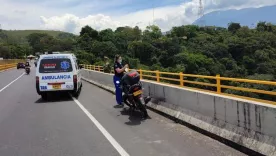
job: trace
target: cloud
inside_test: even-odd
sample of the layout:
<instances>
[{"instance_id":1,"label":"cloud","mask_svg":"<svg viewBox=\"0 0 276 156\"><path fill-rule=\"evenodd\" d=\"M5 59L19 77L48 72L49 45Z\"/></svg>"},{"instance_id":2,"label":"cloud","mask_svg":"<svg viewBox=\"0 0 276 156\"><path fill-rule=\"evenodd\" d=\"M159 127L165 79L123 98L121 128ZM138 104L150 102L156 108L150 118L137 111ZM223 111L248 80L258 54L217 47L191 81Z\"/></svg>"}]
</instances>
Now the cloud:
<instances>
[{"instance_id":1,"label":"cloud","mask_svg":"<svg viewBox=\"0 0 276 156\"><path fill-rule=\"evenodd\" d=\"M98 30L109 28L115 29L120 26L138 26L143 29L150 24L154 23L160 27L164 32L172 28L170 27L182 25L190 24L198 18L198 7L199 5L198 0L179 0L178 2L169 0L159 0L160 2L156 0L149 1L145 0L63 0L43 0L39 1L33 0L0 0L1 5L0 8L0 13L1 19L6 19L0 23L3 23L3 28L14 28L21 29L25 28L30 29L34 28L59 30L71 32L78 34L82 26L88 25ZM204 4L205 13L218 10L237 9L266 6L271 5L276 5L276 0L203 0ZM153 11L150 6L153 4L154 2L157 7L154 10L154 19L153 16ZM18 18L20 23L21 24L16 24ZM10 11L11 7L14 11Z\"/></svg>"},{"instance_id":2,"label":"cloud","mask_svg":"<svg viewBox=\"0 0 276 156\"><path fill-rule=\"evenodd\" d=\"M24 15L28 12L27 11L23 10L14 10L14 13L21 14L22 15Z\"/></svg>"},{"instance_id":3,"label":"cloud","mask_svg":"<svg viewBox=\"0 0 276 156\"><path fill-rule=\"evenodd\" d=\"M103 14L92 15L86 16L88 17L81 18L71 14L66 14L62 16L56 16L48 18L41 16L42 26L43 28L48 29L52 29L59 30L76 33L79 33L81 28L86 25L90 25L91 26L95 29L99 30L109 28L115 28L121 25L120 22L112 20L109 16L101 15Z\"/></svg>"},{"instance_id":4,"label":"cloud","mask_svg":"<svg viewBox=\"0 0 276 156\"><path fill-rule=\"evenodd\" d=\"M120 26L138 26L144 30L148 25L153 23L158 25L163 30L169 30L172 26L186 24L193 22L196 18L196 9L190 9L189 6L191 5L190 3L194 4L194 2L189 2L187 7L180 5L156 8L154 11L154 19L153 16L153 10L151 9L143 10L119 16L115 16L113 17L101 14L91 15L82 18L72 14L66 14L59 16L55 16L47 18L41 15L42 27L46 29L56 29L66 31L72 30L69 32L79 33L80 29L85 25L89 25L95 29L100 30L104 29L109 28L115 29Z\"/></svg>"}]
</instances>

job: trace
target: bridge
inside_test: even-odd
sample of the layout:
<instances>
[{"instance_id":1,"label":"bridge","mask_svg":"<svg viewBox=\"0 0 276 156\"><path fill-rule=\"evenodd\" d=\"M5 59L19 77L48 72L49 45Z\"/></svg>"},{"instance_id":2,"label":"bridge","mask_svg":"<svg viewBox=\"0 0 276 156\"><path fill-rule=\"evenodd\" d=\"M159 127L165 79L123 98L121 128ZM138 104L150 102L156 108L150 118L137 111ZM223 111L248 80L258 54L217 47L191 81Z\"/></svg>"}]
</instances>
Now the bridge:
<instances>
[{"instance_id":1,"label":"bridge","mask_svg":"<svg viewBox=\"0 0 276 156\"><path fill-rule=\"evenodd\" d=\"M30 75L25 75L23 70L16 70L14 65L0 66L0 70L5 70L0 73L0 156L22 155L33 156L41 155L46 156L90 156L129 155L134 156L139 155L153 156L228 155L262 154L267 155L276 155L275 145L276 131L276 114L274 102L224 94L219 88L228 87L220 84L218 80L227 79L219 76L213 77L204 76L204 78L214 78L215 83L213 87L217 88L213 91L185 87L185 84L190 82L184 77L193 76L181 73L174 74L157 71L153 72L140 70L142 76L145 93L153 97L152 103L148 104L150 119L146 120L141 120L138 113L130 114L127 108L117 108L115 104L114 89L112 79L112 74L102 72L102 68L88 65L82 70L83 80L83 88L78 100L66 94L61 94L51 97L50 101L42 101L35 91L35 74L33 65ZM244 80L238 79L238 81L246 81L250 83L257 83L253 80ZM273 85L273 82L259 81L258 82ZM173 81L176 79L180 79L171 84L164 82ZM145 80L146 75L153 80ZM165 73L172 77L164 77Z\"/></svg>"}]
</instances>

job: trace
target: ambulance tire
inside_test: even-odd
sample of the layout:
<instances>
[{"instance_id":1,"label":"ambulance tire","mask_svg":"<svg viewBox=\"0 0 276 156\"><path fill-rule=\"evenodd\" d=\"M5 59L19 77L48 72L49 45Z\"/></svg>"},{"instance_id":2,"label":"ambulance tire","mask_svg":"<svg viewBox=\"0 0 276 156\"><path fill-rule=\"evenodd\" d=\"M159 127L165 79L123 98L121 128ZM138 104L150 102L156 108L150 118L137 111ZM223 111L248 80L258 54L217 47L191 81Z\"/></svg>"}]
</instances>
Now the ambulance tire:
<instances>
[{"instance_id":1,"label":"ambulance tire","mask_svg":"<svg viewBox=\"0 0 276 156\"><path fill-rule=\"evenodd\" d=\"M47 93L41 93L41 97L43 101L44 99L46 101L48 97L47 98Z\"/></svg>"}]
</instances>

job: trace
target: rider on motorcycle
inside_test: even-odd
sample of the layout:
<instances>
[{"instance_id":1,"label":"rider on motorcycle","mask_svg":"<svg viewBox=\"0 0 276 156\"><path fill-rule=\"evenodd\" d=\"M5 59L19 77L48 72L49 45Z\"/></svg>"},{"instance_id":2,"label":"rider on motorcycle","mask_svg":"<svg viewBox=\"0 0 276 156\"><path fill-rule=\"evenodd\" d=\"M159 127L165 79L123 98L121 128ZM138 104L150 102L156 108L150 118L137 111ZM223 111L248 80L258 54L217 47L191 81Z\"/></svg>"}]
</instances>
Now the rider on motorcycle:
<instances>
[{"instance_id":1,"label":"rider on motorcycle","mask_svg":"<svg viewBox=\"0 0 276 156\"><path fill-rule=\"evenodd\" d=\"M25 63L25 67L31 67L28 61Z\"/></svg>"},{"instance_id":2,"label":"rider on motorcycle","mask_svg":"<svg viewBox=\"0 0 276 156\"><path fill-rule=\"evenodd\" d=\"M25 71L28 75L30 71L30 69L31 66L28 61L25 63ZM29 71L27 71L28 69Z\"/></svg>"}]
</instances>

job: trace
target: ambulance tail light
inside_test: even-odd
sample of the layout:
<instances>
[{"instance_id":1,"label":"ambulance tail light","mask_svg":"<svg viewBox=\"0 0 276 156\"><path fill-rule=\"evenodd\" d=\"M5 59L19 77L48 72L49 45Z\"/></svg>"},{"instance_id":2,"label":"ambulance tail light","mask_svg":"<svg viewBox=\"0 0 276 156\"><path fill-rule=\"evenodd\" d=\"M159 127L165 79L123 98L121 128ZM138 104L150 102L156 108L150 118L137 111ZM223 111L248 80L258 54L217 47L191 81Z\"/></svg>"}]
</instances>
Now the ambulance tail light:
<instances>
[{"instance_id":1,"label":"ambulance tail light","mask_svg":"<svg viewBox=\"0 0 276 156\"><path fill-rule=\"evenodd\" d=\"M40 77L36 76L36 81L37 85L39 82L39 78Z\"/></svg>"},{"instance_id":2,"label":"ambulance tail light","mask_svg":"<svg viewBox=\"0 0 276 156\"><path fill-rule=\"evenodd\" d=\"M77 75L73 75L73 82L76 83L77 83Z\"/></svg>"}]
</instances>

